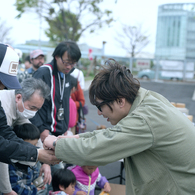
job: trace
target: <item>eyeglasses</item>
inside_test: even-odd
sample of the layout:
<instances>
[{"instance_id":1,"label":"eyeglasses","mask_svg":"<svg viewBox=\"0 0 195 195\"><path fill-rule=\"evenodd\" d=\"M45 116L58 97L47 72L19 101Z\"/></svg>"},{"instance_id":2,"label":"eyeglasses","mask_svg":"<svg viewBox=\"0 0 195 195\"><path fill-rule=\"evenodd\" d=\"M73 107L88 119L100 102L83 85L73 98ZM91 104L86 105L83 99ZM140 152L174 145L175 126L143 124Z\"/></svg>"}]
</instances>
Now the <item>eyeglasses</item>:
<instances>
[{"instance_id":1,"label":"eyeglasses","mask_svg":"<svg viewBox=\"0 0 195 195\"><path fill-rule=\"evenodd\" d=\"M76 62L74 62L64 61L61 57L62 63L66 66L72 66L76 65Z\"/></svg>"},{"instance_id":2,"label":"eyeglasses","mask_svg":"<svg viewBox=\"0 0 195 195\"><path fill-rule=\"evenodd\" d=\"M102 103L96 104L96 106L101 113L102 111L101 107L106 104L107 104L107 106L110 101L106 100L104 101L100 102ZM109 107L110 107L111 106L109 106Z\"/></svg>"}]
</instances>

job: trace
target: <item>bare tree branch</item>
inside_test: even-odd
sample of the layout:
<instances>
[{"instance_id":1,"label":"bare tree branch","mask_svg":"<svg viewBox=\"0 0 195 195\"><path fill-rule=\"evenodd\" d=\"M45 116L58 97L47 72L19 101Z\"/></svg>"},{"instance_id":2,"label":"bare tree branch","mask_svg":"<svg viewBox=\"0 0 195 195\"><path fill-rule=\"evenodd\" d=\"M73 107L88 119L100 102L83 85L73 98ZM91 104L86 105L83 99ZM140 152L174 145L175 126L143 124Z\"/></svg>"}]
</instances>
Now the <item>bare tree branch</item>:
<instances>
[{"instance_id":1,"label":"bare tree branch","mask_svg":"<svg viewBox=\"0 0 195 195\"><path fill-rule=\"evenodd\" d=\"M9 36L10 32L12 28L13 27L9 27L6 25L6 21L1 20L1 17L0 20L0 42L4 43L8 43L11 44L13 42Z\"/></svg>"},{"instance_id":2,"label":"bare tree branch","mask_svg":"<svg viewBox=\"0 0 195 195\"><path fill-rule=\"evenodd\" d=\"M150 42L148 33L147 32L142 30L142 25L140 24L136 26L130 26L123 24L122 25L122 29L123 33L121 33L117 32L118 37L117 35L116 39L117 41L123 49L124 49L133 57L134 57L142 51L149 43Z\"/></svg>"}]
</instances>

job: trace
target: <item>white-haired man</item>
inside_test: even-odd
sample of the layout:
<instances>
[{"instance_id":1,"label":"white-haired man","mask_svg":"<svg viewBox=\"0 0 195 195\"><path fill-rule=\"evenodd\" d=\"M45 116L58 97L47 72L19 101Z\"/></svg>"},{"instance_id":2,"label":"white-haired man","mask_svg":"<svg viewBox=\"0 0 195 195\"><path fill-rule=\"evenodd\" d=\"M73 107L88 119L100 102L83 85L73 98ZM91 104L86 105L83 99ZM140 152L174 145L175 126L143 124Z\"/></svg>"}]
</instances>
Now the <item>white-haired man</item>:
<instances>
[{"instance_id":1,"label":"white-haired man","mask_svg":"<svg viewBox=\"0 0 195 195\"><path fill-rule=\"evenodd\" d=\"M0 101L0 146L1 144L0 151L0 162L8 163L9 164L13 164L16 166L20 165L20 167L23 165L27 165L31 166L35 165L38 160L45 163L51 164L55 164L60 161L55 157L53 152L50 151L48 152L43 149L38 149L34 146L25 142L17 137L9 125L8 127L5 113L2 107ZM17 72L19 57L15 51L9 46L4 44L0 44L0 89L8 88L11 89L20 89L21 87L17 79Z\"/></svg>"}]
</instances>

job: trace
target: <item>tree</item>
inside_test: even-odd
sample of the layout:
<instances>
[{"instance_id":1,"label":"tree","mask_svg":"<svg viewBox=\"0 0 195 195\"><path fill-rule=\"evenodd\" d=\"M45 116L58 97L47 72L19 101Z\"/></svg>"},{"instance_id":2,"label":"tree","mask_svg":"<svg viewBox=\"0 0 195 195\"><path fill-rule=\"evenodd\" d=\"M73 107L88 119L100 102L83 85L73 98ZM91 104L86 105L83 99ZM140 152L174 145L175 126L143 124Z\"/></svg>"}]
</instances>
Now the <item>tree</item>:
<instances>
[{"instance_id":1,"label":"tree","mask_svg":"<svg viewBox=\"0 0 195 195\"><path fill-rule=\"evenodd\" d=\"M49 25L49 27L46 31L46 35L50 38L50 40L54 42L58 42L64 40L69 40L78 41L82 35L87 29L91 33L101 28L106 25L108 26L114 21L112 15L112 11L108 10L101 11L100 6L103 0L16 0L16 5L15 3L16 8L19 12L17 17L20 18L23 13L30 10L37 13L41 17L45 19Z\"/></svg>"},{"instance_id":2,"label":"tree","mask_svg":"<svg viewBox=\"0 0 195 195\"><path fill-rule=\"evenodd\" d=\"M122 33L119 33L118 31L116 39L122 48L126 50L131 56L131 57L135 57L138 54L148 45L150 41L149 40L149 36L147 32L142 30L142 25L134 26L130 26L123 24L122 25Z\"/></svg>"},{"instance_id":3,"label":"tree","mask_svg":"<svg viewBox=\"0 0 195 195\"><path fill-rule=\"evenodd\" d=\"M9 27L6 25L6 21L3 21L0 17L0 42L5 43L12 44L11 38L9 36L10 31L12 28L13 27Z\"/></svg>"},{"instance_id":4,"label":"tree","mask_svg":"<svg viewBox=\"0 0 195 195\"><path fill-rule=\"evenodd\" d=\"M81 35L79 32L80 28L81 30L81 25L79 21L77 20L76 15L70 12L66 11L63 13L67 16L65 17L66 23L66 25L62 25L63 23L63 17L61 13L60 12L59 16L52 19L46 18L46 22L47 21L49 25L49 29L45 31L46 35L49 37L51 42L61 42L61 41L70 39L71 40L78 41ZM65 27L67 26L68 28Z\"/></svg>"}]
</instances>

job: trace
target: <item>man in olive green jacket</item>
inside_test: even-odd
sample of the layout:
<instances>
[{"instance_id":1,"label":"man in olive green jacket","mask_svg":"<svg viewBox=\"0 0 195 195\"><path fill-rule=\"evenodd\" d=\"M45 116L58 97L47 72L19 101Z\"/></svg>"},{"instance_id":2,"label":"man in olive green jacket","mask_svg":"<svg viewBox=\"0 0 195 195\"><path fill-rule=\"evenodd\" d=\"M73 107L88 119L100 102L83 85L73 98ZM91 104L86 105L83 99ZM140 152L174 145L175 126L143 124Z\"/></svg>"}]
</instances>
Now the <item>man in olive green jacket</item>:
<instances>
[{"instance_id":1,"label":"man in olive green jacket","mask_svg":"<svg viewBox=\"0 0 195 195\"><path fill-rule=\"evenodd\" d=\"M57 139L51 136L44 141L45 147L54 148L56 157L68 163L80 165L105 165L123 158L125 163L126 187L126 195L190 195L195 194L195 129L191 121L178 110L165 98L159 94L151 91L146 90L140 87L139 83L125 66L121 66L116 62L112 63L108 61L108 66L100 71L95 77L90 87L89 94L90 100L92 104L97 106L99 115L103 115L114 127L101 130L97 130L90 133L79 134L74 138Z\"/></svg>"}]
</instances>

